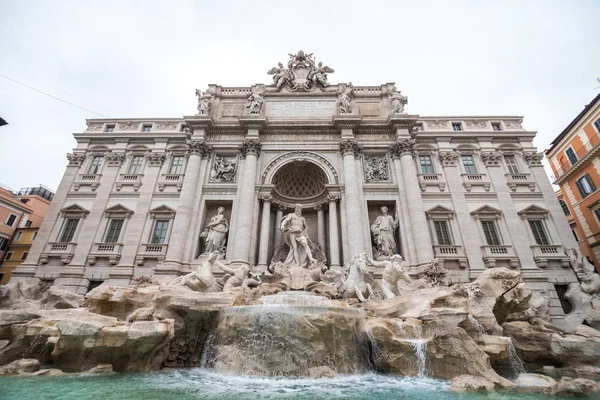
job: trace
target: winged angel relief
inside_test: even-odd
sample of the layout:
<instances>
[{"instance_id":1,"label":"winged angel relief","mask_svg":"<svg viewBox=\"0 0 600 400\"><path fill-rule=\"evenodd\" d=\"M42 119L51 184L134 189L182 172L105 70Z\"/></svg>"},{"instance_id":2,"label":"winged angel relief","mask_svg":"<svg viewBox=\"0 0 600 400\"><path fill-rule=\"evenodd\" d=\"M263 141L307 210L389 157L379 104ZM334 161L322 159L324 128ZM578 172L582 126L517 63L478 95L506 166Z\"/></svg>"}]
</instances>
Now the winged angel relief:
<instances>
[{"instance_id":1,"label":"winged angel relief","mask_svg":"<svg viewBox=\"0 0 600 400\"><path fill-rule=\"evenodd\" d=\"M316 64L312 53L306 54L301 50L296 54L289 54L290 58L286 67L280 62L277 66L270 69L267 73L273 76L275 88L278 92L285 84L291 91L305 91L312 90L318 87L325 87L329 86L327 74L336 71L320 62Z\"/></svg>"}]
</instances>

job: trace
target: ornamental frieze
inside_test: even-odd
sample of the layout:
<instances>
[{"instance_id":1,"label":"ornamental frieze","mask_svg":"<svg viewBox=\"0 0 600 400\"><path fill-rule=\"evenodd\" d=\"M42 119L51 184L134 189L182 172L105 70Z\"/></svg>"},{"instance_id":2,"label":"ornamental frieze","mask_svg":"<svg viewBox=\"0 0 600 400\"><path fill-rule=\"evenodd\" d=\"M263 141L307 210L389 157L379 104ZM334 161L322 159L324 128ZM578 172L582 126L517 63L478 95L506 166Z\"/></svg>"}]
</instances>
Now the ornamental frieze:
<instances>
[{"instance_id":1,"label":"ornamental frieze","mask_svg":"<svg viewBox=\"0 0 600 400\"><path fill-rule=\"evenodd\" d=\"M440 152L438 155L439 159L443 166L456 166L459 158L460 157L458 153L454 151L451 151L447 152Z\"/></svg>"},{"instance_id":2,"label":"ornamental frieze","mask_svg":"<svg viewBox=\"0 0 600 400\"><path fill-rule=\"evenodd\" d=\"M484 163L486 167L493 166L499 166L502 158L502 153L498 151L493 151L495 152L482 152L481 154L481 158Z\"/></svg>"},{"instance_id":3,"label":"ornamental frieze","mask_svg":"<svg viewBox=\"0 0 600 400\"><path fill-rule=\"evenodd\" d=\"M121 166L125 160L126 156L124 152L110 152L105 154L105 158L108 166Z\"/></svg>"},{"instance_id":4,"label":"ornamental frieze","mask_svg":"<svg viewBox=\"0 0 600 400\"><path fill-rule=\"evenodd\" d=\"M165 153L159 153L151 152L145 155L149 166L162 166L163 163L165 159Z\"/></svg>"}]
</instances>

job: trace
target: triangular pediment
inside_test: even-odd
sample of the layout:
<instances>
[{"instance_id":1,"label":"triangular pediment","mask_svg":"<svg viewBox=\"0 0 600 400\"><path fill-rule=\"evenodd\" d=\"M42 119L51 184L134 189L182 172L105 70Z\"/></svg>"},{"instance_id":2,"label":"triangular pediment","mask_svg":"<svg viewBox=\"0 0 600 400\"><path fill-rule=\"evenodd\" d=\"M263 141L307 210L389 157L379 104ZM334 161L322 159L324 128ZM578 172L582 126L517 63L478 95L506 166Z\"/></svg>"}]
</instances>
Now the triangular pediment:
<instances>
[{"instance_id":1,"label":"triangular pediment","mask_svg":"<svg viewBox=\"0 0 600 400\"><path fill-rule=\"evenodd\" d=\"M518 212L519 215L523 215L526 214L530 215L534 214L543 215L547 215L550 211L546 209L536 205L531 205L526 208Z\"/></svg>"},{"instance_id":2,"label":"triangular pediment","mask_svg":"<svg viewBox=\"0 0 600 400\"><path fill-rule=\"evenodd\" d=\"M175 212L175 210L163 204L150 210L149 211L150 214L165 213L174 214Z\"/></svg>"},{"instance_id":3,"label":"triangular pediment","mask_svg":"<svg viewBox=\"0 0 600 400\"><path fill-rule=\"evenodd\" d=\"M133 211L119 203L104 210L105 213L116 213L133 214Z\"/></svg>"},{"instance_id":4,"label":"triangular pediment","mask_svg":"<svg viewBox=\"0 0 600 400\"><path fill-rule=\"evenodd\" d=\"M63 213L81 213L88 214L89 212L90 211L77 204L73 204L73 205L68 206L60 210L62 214Z\"/></svg>"},{"instance_id":5,"label":"triangular pediment","mask_svg":"<svg viewBox=\"0 0 600 400\"><path fill-rule=\"evenodd\" d=\"M488 205L485 205L471 212L471 215L501 215L502 211L498 209Z\"/></svg>"},{"instance_id":6,"label":"triangular pediment","mask_svg":"<svg viewBox=\"0 0 600 400\"><path fill-rule=\"evenodd\" d=\"M432 214L442 215L440 214L447 215L454 214L454 210L452 210L448 208L441 205L437 205L432 208L424 212L428 215L434 215Z\"/></svg>"}]
</instances>

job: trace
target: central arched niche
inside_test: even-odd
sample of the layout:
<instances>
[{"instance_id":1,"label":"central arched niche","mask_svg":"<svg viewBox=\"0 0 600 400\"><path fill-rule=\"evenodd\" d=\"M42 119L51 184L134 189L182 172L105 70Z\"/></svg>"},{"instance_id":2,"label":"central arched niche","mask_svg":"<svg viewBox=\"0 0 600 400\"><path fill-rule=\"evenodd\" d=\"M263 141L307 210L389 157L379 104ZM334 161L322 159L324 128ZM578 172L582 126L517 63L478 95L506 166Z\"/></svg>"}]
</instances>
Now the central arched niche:
<instances>
[{"instance_id":1,"label":"central arched niche","mask_svg":"<svg viewBox=\"0 0 600 400\"><path fill-rule=\"evenodd\" d=\"M309 203L326 196L326 185L328 181L327 176L321 168L312 162L305 160L294 160L281 167L275 174L272 181L273 187L273 194L280 199L290 203L298 202L303 203Z\"/></svg>"}]
</instances>

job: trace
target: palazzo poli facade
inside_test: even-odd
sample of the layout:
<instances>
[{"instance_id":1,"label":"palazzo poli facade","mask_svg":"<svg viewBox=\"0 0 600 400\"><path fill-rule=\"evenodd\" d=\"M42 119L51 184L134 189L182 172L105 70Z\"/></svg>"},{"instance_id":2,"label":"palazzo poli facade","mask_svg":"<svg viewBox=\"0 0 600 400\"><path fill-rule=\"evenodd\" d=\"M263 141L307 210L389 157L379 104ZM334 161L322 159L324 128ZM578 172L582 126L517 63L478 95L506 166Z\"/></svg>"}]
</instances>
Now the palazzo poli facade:
<instances>
[{"instance_id":1,"label":"palazzo poli facade","mask_svg":"<svg viewBox=\"0 0 600 400\"><path fill-rule=\"evenodd\" d=\"M74 134L78 145L69 155L66 171L26 262L15 270L13 279L36 277L82 293L104 281L121 285L143 276L170 279L196 268L208 250L220 250L224 264L250 264L266 269L284 240L280 223L300 203L309 239L325 254L327 267L338 268L362 251L375 260L388 257L392 245L411 275L418 275L421 267L438 258L447 270L446 282L470 282L486 269L503 266L520 270L531 289L543 291L551 298L550 311L557 319L564 315L554 286L578 281L570 268L567 249L578 247L541 163L543 156L532 143L536 132L523 129L520 116L424 116L406 112L407 100L391 83L375 86L329 83L333 69L314 62L312 55L299 52L269 71L274 83L247 87L209 86L205 93L198 90L198 115L167 119L89 119L85 131ZM390 218L380 218L384 206ZM375 279L382 274L373 268Z\"/></svg>"}]
</instances>

